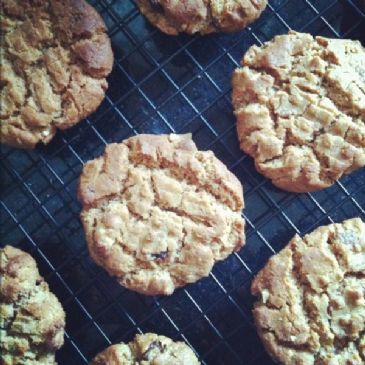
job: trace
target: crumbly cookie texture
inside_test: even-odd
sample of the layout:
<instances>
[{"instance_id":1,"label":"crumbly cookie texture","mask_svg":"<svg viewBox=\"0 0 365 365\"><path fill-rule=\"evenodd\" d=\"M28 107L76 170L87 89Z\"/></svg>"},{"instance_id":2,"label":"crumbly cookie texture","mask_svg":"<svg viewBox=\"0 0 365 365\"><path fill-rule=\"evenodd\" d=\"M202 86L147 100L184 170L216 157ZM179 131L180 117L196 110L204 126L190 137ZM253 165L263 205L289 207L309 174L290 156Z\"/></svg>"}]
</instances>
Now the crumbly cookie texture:
<instances>
[{"instance_id":1,"label":"crumbly cookie texture","mask_svg":"<svg viewBox=\"0 0 365 365\"><path fill-rule=\"evenodd\" d=\"M190 135L175 135L140 135L128 139L118 144L111 144L107 146L103 156L86 164L80 177L79 198L83 205L81 215L90 253L95 262L106 269L111 275L116 276L121 285L144 294L153 295L161 294L169 296L176 288L195 281L209 274L215 261L224 259L233 251L240 249L245 244L244 221L241 215L243 204L243 193L241 183L214 155L212 151L198 151Z\"/></svg>"},{"instance_id":2,"label":"crumbly cookie texture","mask_svg":"<svg viewBox=\"0 0 365 365\"><path fill-rule=\"evenodd\" d=\"M136 0L141 11L153 25L157 26L162 32L172 35L176 35L182 32L192 34L198 32L204 34L214 32L233 32L241 30L258 18L267 5L267 0L186 0L182 1L174 0Z\"/></svg>"},{"instance_id":3,"label":"crumbly cookie texture","mask_svg":"<svg viewBox=\"0 0 365 365\"><path fill-rule=\"evenodd\" d=\"M233 103L237 120L237 130L241 149L253 157L258 171L272 180L273 184L285 190L295 192L306 192L329 187L337 179L365 165L365 50L358 41L330 39L293 32L286 35L278 36L261 47L254 46L249 49L242 61L242 67L235 70L233 77Z\"/></svg>"},{"instance_id":4,"label":"crumbly cookie texture","mask_svg":"<svg viewBox=\"0 0 365 365\"><path fill-rule=\"evenodd\" d=\"M169 364L180 365L199 365L200 363L192 350L183 342L174 342L169 338L151 333L141 335L137 335L132 342L126 344L122 343L111 346L99 354L91 361L90 365L146 365L150 364L159 365Z\"/></svg>"},{"instance_id":5,"label":"crumbly cookie texture","mask_svg":"<svg viewBox=\"0 0 365 365\"><path fill-rule=\"evenodd\" d=\"M253 312L258 332L267 350L275 360L282 364L323 365L361 365L365 363L365 224L358 217L341 223L320 227L302 238L295 236L281 252L271 258L266 266L259 272L252 285L252 294L257 297Z\"/></svg>"},{"instance_id":6,"label":"crumbly cookie texture","mask_svg":"<svg viewBox=\"0 0 365 365\"><path fill-rule=\"evenodd\" d=\"M0 274L1 279L0 292L0 364L5 365L55 365L55 352L63 345L64 337L65 315L61 305L55 296L50 292L47 284L39 274L36 263L30 255L11 246L6 246L0 250Z\"/></svg>"},{"instance_id":7,"label":"crumbly cookie texture","mask_svg":"<svg viewBox=\"0 0 365 365\"><path fill-rule=\"evenodd\" d=\"M1 0L1 34L2 42L1 53L0 102L1 142L20 148L33 148L40 142L47 144L55 134L57 129L65 129L74 125L94 111L104 98L107 82L105 78L112 70L113 56L109 39L106 33L106 27L98 13L84 0Z\"/></svg>"}]
</instances>

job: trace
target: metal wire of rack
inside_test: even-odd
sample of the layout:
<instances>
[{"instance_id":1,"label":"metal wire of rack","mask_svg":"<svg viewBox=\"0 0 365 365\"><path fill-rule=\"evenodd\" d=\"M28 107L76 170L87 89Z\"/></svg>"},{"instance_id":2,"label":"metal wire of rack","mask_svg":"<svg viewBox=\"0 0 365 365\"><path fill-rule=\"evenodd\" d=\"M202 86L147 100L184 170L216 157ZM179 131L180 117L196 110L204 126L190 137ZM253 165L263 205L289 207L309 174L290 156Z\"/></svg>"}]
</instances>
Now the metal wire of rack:
<instances>
[{"instance_id":1,"label":"metal wire of rack","mask_svg":"<svg viewBox=\"0 0 365 365\"><path fill-rule=\"evenodd\" d=\"M343 178L329 189L309 194L290 194L279 190L255 171L252 160L239 150L230 100L230 76L243 54L251 44L259 44L291 29L327 36L358 39L365 43L365 14L360 0L272 0L261 18L250 27L237 34L216 34L203 37L189 36L169 37L150 26L139 12L132 0L93 0L93 4L102 15L108 27L116 59L106 98L97 112L75 127L58 135L50 144L29 152L2 147L1 172L1 240L31 252L38 262L40 270L64 306L67 316L65 346L56 354L59 364L85 364L98 352L110 344L132 339L136 333L150 331L185 340L195 350L203 364L272 364L255 333L251 315L252 299L249 292L251 279L273 253L281 249L295 233L304 234L320 225L356 216L365 219L365 169L361 170ZM244 214L247 224L247 246L216 265L210 276L197 283L176 291L171 297L145 297L122 288L89 259L79 217L80 206L76 200L77 180L84 162L101 154L107 143L121 140L135 133L150 133L191 132L199 148L212 150L238 177L244 185L246 207Z\"/></svg>"}]
</instances>

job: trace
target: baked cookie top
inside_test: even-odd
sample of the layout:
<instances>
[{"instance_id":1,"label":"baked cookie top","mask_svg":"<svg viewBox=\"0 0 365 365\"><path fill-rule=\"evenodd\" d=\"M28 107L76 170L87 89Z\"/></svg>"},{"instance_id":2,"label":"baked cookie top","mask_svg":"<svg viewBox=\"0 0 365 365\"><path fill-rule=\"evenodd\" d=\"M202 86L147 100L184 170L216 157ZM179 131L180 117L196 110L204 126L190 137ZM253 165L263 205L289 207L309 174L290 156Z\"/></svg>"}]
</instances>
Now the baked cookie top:
<instances>
[{"instance_id":1,"label":"baked cookie top","mask_svg":"<svg viewBox=\"0 0 365 365\"><path fill-rule=\"evenodd\" d=\"M267 0L185 0L181 1L173 0L136 0L141 11L153 25L157 26L162 32L172 35L176 35L181 32L192 34L198 32L204 34L214 32L233 32L241 30L258 18L267 5Z\"/></svg>"},{"instance_id":2,"label":"baked cookie top","mask_svg":"<svg viewBox=\"0 0 365 365\"><path fill-rule=\"evenodd\" d=\"M136 336L133 341L127 344L122 343L110 346L98 355L91 361L90 365L137 365L141 364L145 365L154 364L193 365L199 365L200 363L192 350L183 342L174 342L170 339L166 337L151 333Z\"/></svg>"},{"instance_id":3,"label":"baked cookie top","mask_svg":"<svg viewBox=\"0 0 365 365\"><path fill-rule=\"evenodd\" d=\"M310 34L291 33L279 36L260 47L254 46L249 49L242 60L242 67L235 70L233 77L233 103L237 120L237 130L241 148L255 159L256 168L280 188L294 192L306 192L329 187L337 179L365 165L365 50L358 41L331 39L320 37L313 38Z\"/></svg>"},{"instance_id":4,"label":"baked cookie top","mask_svg":"<svg viewBox=\"0 0 365 365\"><path fill-rule=\"evenodd\" d=\"M1 142L20 148L32 148L39 142L46 144L50 141L58 129L69 128L94 111L103 100L107 86L105 78L110 72L113 64L113 56L109 39L106 33L106 27L98 13L84 0L1 0L1 36L2 40L1 55L2 64L1 71L0 115L1 129Z\"/></svg>"},{"instance_id":5,"label":"baked cookie top","mask_svg":"<svg viewBox=\"0 0 365 365\"><path fill-rule=\"evenodd\" d=\"M0 292L0 326L1 330L0 353L0 363L6 365L55 365L55 352L63 345L64 337L65 315L61 305L55 295L50 292L47 284L40 275L35 261L30 255L11 246L6 246L0 249L0 274L1 279Z\"/></svg>"},{"instance_id":6,"label":"baked cookie top","mask_svg":"<svg viewBox=\"0 0 365 365\"><path fill-rule=\"evenodd\" d=\"M365 224L358 217L336 224L320 227L302 238L295 236L281 252L271 258L265 267L259 272L252 285L252 294L258 297L253 312L258 332L267 350L275 360L282 364L290 365L294 364L317 365L347 364L358 365L364 364L365 357Z\"/></svg>"},{"instance_id":7,"label":"baked cookie top","mask_svg":"<svg viewBox=\"0 0 365 365\"><path fill-rule=\"evenodd\" d=\"M146 135L129 138L121 143L108 145L103 156L85 164L79 183L79 199L83 205L81 216L90 253L95 262L106 269L111 275L116 276L121 285L141 293L151 295L170 295L176 288L195 281L209 274L215 261L224 259L232 252L242 247L245 241L244 222L240 212L243 207L243 193L241 183L214 155L212 151L198 151L190 135Z\"/></svg>"}]
</instances>

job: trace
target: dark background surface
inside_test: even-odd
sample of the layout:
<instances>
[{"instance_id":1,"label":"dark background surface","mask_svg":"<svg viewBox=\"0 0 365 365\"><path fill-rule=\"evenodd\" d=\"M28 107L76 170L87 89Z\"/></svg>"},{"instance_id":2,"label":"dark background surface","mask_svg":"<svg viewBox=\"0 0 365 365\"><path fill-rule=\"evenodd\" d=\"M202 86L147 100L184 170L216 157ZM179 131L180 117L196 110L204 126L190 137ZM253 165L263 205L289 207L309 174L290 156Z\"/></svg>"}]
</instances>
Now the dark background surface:
<instances>
[{"instance_id":1,"label":"dark background surface","mask_svg":"<svg viewBox=\"0 0 365 365\"><path fill-rule=\"evenodd\" d=\"M251 314L252 298L249 291L252 278L272 254L282 248L295 233L305 234L318 226L356 216L365 219L365 169L361 170L343 178L329 189L310 194L291 194L277 189L255 171L252 160L239 150L230 98L230 76L248 46L266 41L290 28L323 36L359 39L365 44L365 17L359 0L330 1L318 0L272 0L261 18L249 28L239 33L172 37L163 34L148 24L131 0L101 0L92 2L104 18L109 29L116 60L106 98L96 113L70 130L60 134L46 147L41 146L30 152L3 147L1 163L1 243L15 245L33 254L42 273L64 306L67 316L65 346L56 354L60 365L85 364L98 352L112 343L131 340L137 332L152 331L189 342L205 364L272 364L262 347L253 327ZM90 260L79 218L80 206L76 199L77 180L84 162L102 154L106 143L119 141L136 133L192 132L199 149L211 149L238 177L244 186L246 206L244 213L247 223L247 246L216 265L211 275L197 283L176 291L171 297L149 297L138 295L121 287Z\"/></svg>"}]
</instances>

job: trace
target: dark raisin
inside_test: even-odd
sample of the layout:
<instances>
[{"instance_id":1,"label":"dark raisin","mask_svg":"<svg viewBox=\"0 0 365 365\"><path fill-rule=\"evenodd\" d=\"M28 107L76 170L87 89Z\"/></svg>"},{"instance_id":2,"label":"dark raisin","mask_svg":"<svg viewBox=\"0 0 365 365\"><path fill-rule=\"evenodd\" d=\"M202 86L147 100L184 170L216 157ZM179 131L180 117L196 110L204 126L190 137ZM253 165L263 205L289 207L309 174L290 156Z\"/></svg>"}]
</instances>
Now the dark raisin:
<instances>
[{"instance_id":1,"label":"dark raisin","mask_svg":"<svg viewBox=\"0 0 365 365\"><path fill-rule=\"evenodd\" d=\"M160 0L149 0L153 8L157 11L163 11L163 8L161 4L160 5Z\"/></svg>"},{"instance_id":2,"label":"dark raisin","mask_svg":"<svg viewBox=\"0 0 365 365\"><path fill-rule=\"evenodd\" d=\"M149 346L148 349L144 352L142 356L142 360L149 360L149 356L150 352L156 348L157 348L162 352L164 351L164 347L160 341L156 340L157 341L153 341Z\"/></svg>"},{"instance_id":3,"label":"dark raisin","mask_svg":"<svg viewBox=\"0 0 365 365\"><path fill-rule=\"evenodd\" d=\"M152 253L151 256L152 260L159 261L165 260L166 259L168 255L168 251L162 251L164 252L156 253Z\"/></svg>"}]
</instances>

